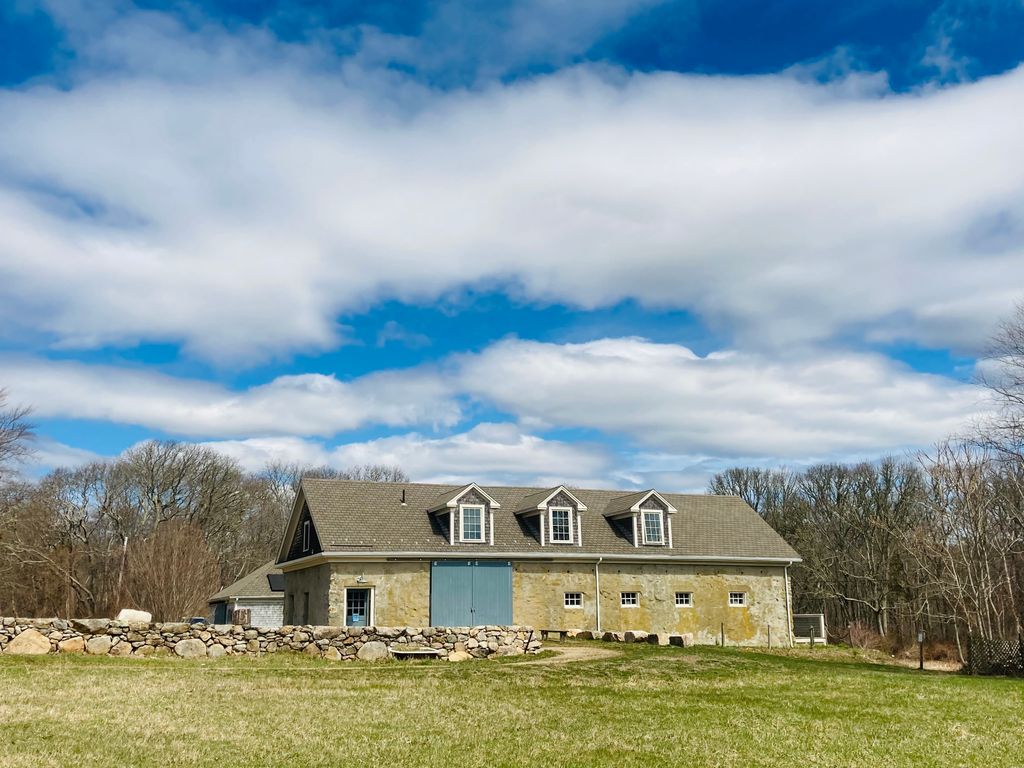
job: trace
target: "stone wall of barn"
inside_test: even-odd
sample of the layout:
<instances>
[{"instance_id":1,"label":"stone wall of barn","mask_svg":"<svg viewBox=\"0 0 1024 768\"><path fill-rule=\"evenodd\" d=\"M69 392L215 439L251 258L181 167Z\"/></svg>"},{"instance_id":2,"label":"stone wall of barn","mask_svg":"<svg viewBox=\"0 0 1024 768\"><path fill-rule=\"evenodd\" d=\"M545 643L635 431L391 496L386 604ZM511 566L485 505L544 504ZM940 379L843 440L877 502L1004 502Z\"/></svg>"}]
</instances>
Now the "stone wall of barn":
<instances>
[{"instance_id":1,"label":"stone wall of barn","mask_svg":"<svg viewBox=\"0 0 1024 768\"><path fill-rule=\"evenodd\" d=\"M604 561L600 566L601 631L623 632L630 630L681 635L690 644L713 644L720 642L723 626L727 645L767 646L770 634L773 646L789 645L789 616L785 568L777 566L666 564ZM597 605L594 563L518 561L513 566L513 621L547 630L597 630ZM564 593L579 592L582 597L580 608L565 608ZM638 592L638 606L622 607L622 592ZM729 592L745 592L745 606L729 606ZM691 592L692 605L676 606L676 592Z\"/></svg>"},{"instance_id":2,"label":"stone wall of barn","mask_svg":"<svg viewBox=\"0 0 1024 768\"><path fill-rule=\"evenodd\" d=\"M399 625L420 626L430 624L430 574L431 560L408 560L404 561L355 563L336 563L331 565L328 624L344 625L346 590L350 588L370 588L374 623L390 626Z\"/></svg>"},{"instance_id":3,"label":"stone wall of barn","mask_svg":"<svg viewBox=\"0 0 1024 768\"><path fill-rule=\"evenodd\" d=\"M135 657L174 655L186 658L213 658L229 655L257 656L289 651L332 660L362 659L372 661L389 657L389 650L433 649L439 657L454 660L535 653L541 649L541 638L529 627L393 627L348 628L335 626L289 626L266 628L248 626L174 623L144 623L99 619L67 620L51 619L1 618L0 623L0 653L20 654L73 653Z\"/></svg>"}]
</instances>

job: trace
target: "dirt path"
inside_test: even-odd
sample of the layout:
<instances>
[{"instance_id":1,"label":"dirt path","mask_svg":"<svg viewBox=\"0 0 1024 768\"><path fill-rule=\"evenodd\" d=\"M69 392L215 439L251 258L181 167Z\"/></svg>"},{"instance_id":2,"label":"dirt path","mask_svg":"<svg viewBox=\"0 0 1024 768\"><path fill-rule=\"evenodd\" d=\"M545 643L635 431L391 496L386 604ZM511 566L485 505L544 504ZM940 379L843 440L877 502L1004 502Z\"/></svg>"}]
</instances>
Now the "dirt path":
<instances>
[{"instance_id":1,"label":"dirt path","mask_svg":"<svg viewBox=\"0 0 1024 768\"><path fill-rule=\"evenodd\" d=\"M521 662L517 662L515 666L532 665L555 665L585 661L601 660L621 655L621 651L605 648L579 646L561 647L548 645L543 649L552 651L557 655Z\"/></svg>"}]
</instances>

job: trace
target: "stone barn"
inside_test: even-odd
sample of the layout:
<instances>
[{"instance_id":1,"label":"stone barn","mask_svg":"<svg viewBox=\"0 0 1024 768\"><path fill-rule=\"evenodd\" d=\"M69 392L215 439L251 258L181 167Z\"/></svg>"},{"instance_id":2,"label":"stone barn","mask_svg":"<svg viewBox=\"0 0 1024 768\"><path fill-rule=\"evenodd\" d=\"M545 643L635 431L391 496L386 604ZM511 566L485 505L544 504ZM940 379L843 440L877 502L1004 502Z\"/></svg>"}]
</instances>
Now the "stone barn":
<instances>
[{"instance_id":1,"label":"stone barn","mask_svg":"<svg viewBox=\"0 0 1024 768\"><path fill-rule=\"evenodd\" d=\"M306 478L302 481L276 564L284 574L284 623L350 626L427 626L526 625L546 630L643 631L682 634L694 643L726 642L743 645L792 644L789 568L801 558L772 528L738 497L585 489L391 483Z\"/></svg>"}]
</instances>

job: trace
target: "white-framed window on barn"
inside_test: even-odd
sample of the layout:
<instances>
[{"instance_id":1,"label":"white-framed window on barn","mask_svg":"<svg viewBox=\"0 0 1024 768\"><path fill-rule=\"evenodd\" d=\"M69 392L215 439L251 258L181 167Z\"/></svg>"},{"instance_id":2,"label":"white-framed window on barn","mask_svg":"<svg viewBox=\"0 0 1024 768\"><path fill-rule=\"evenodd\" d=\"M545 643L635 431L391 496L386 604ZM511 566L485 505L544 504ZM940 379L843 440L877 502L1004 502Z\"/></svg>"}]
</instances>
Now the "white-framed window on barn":
<instances>
[{"instance_id":1,"label":"white-framed window on barn","mask_svg":"<svg viewBox=\"0 0 1024 768\"><path fill-rule=\"evenodd\" d=\"M746 592L729 592L729 597L728 604L732 607L742 607L746 605Z\"/></svg>"},{"instance_id":2,"label":"white-framed window on barn","mask_svg":"<svg viewBox=\"0 0 1024 768\"><path fill-rule=\"evenodd\" d=\"M639 606L639 593L634 591L629 592L620 592L620 603L621 607L635 607Z\"/></svg>"},{"instance_id":3,"label":"white-framed window on barn","mask_svg":"<svg viewBox=\"0 0 1024 768\"><path fill-rule=\"evenodd\" d=\"M484 542L484 514L485 508L481 505L460 505L460 541L465 542Z\"/></svg>"},{"instance_id":4,"label":"white-framed window on barn","mask_svg":"<svg viewBox=\"0 0 1024 768\"><path fill-rule=\"evenodd\" d=\"M582 592L564 592L564 608L578 608L582 607Z\"/></svg>"},{"instance_id":5,"label":"white-framed window on barn","mask_svg":"<svg viewBox=\"0 0 1024 768\"><path fill-rule=\"evenodd\" d=\"M310 549L311 529L311 524L309 520L303 521L302 534L302 551L307 553Z\"/></svg>"},{"instance_id":6,"label":"white-framed window on barn","mask_svg":"<svg viewBox=\"0 0 1024 768\"><path fill-rule=\"evenodd\" d=\"M663 519L663 513L659 510L642 510L642 523L643 543L646 545L662 545L665 543Z\"/></svg>"},{"instance_id":7,"label":"white-framed window on barn","mask_svg":"<svg viewBox=\"0 0 1024 768\"><path fill-rule=\"evenodd\" d=\"M692 592L675 592L675 603L676 607L693 607L693 597Z\"/></svg>"},{"instance_id":8,"label":"white-framed window on barn","mask_svg":"<svg viewBox=\"0 0 1024 768\"><path fill-rule=\"evenodd\" d=\"M573 532L572 509L565 507L553 507L549 509L549 523L550 539L552 543L573 543Z\"/></svg>"}]
</instances>

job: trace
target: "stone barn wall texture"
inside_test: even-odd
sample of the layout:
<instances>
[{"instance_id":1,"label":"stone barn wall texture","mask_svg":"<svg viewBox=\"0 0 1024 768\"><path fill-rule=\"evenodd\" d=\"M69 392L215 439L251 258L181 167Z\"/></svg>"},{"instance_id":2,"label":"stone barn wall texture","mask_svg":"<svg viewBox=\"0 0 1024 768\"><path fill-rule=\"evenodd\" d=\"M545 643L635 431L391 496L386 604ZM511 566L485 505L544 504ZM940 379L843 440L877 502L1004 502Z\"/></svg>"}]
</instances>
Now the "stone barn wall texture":
<instances>
[{"instance_id":1,"label":"stone barn wall texture","mask_svg":"<svg viewBox=\"0 0 1024 768\"><path fill-rule=\"evenodd\" d=\"M388 647L399 649L431 648L442 658L461 659L538 653L541 647L540 636L529 627L393 627L284 626L276 628L182 623L141 623L99 619L62 620L51 619L1 618L0 623L0 653L23 654L68 653L140 657L159 655L174 655L186 658L214 658L227 655L256 656L288 651L331 660L377 660L388 657Z\"/></svg>"}]
</instances>

